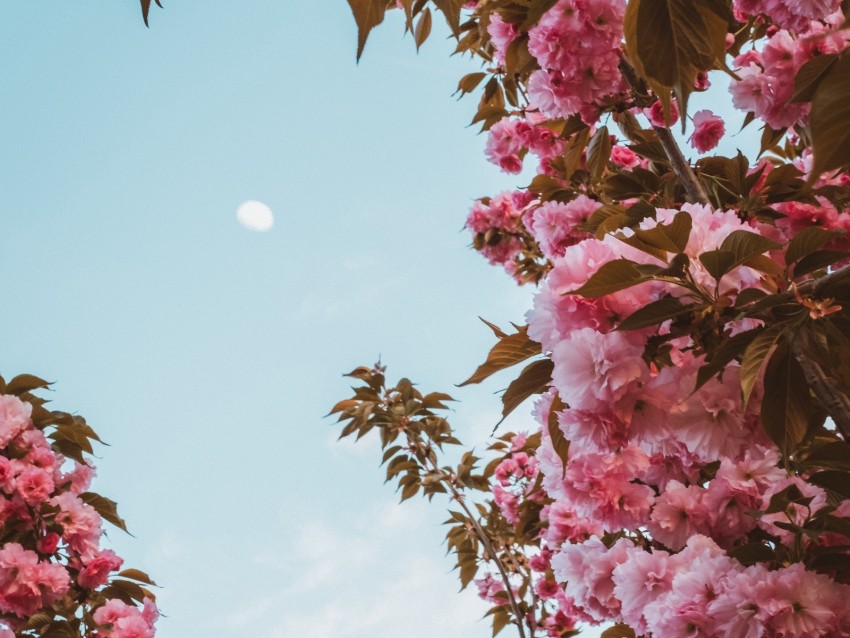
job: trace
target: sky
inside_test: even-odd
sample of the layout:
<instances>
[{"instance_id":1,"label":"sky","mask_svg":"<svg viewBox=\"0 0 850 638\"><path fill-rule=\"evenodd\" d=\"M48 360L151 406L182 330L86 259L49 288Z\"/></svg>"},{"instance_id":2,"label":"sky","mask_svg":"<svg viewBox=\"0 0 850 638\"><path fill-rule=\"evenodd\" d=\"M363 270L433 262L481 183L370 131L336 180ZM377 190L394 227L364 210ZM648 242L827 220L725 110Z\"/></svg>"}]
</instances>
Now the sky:
<instances>
[{"instance_id":1,"label":"sky","mask_svg":"<svg viewBox=\"0 0 850 638\"><path fill-rule=\"evenodd\" d=\"M336 442L337 428L324 415L350 388L342 373L381 358L391 380L407 375L427 391L448 391L460 400L450 418L463 441L482 448L498 416L505 375L475 387L455 388L484 358L494 338L477 316L499 323L521 322L533 291L519 288L471 250L462 224L472 199L527 184L529 175L504 176L482 158L484 139L468 126L475 103L451 97L460 76L479 67L469 60L450 56L452 45L441 26L418 54L397 15L373 32L359 66L355 63L356 31L345 0L316 2L171 0L151 12L151 29L144 28L136 0L60 3L43 0L4 0L0 5L3 93L0 103L0 263L4 292L0 323L0 375L33 373L56 383L49 395L55 408L84 415L110 447L99 448L94 490L118 501L133 537L110 529L108 545L161 584L159 636L343 638L440 635L445 638L489 638L484 606L470 590L461 594L442 544L445 504L409 501L401 507L391 485L384 485L377 441ZM237 223L236 208L246 200L261 200L275 212L275 226L267 233L252 232ZM520 409L503 428L531 429L528 409Z\"/></svg>"}]
</instances>

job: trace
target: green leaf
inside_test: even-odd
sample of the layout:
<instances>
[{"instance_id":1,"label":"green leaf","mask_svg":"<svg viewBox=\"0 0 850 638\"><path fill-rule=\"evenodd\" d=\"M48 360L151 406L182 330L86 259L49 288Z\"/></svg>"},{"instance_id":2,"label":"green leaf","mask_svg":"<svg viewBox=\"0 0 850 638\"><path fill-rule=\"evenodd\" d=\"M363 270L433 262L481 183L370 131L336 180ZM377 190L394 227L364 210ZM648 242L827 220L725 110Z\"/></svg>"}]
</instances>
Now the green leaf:
<instances>
[{"instance_id":1,"label":"green leaf","mask_svg":"<svg viewBox=\"0 0 850 638\"><path fill-rule=\"evenodd\" d=\"M518 377L508 387L502 397L503 408L500 423L517 407L529 397L546 391L551 382L553 367L551 359L545 358L533 362L525 367Z\"/></svg>"},{"instance_id":2,"label":"green leaf","mask_svg":"<svg viewBox=\"0 0 850 638\"><path fill-rule=\"evenodd\" d=\"M359 61L361 57L369 34L371 30L383 21L387 5L386 0L348 0L358 28L358 43L356 59Z\"/></svg>"},{"instance_id":3,"label":"green leaf","mask_svg":"<svg viewBox=\"0 0 850 638\"><path fill-rule=\"evenodd\" d=\"M636 311L625 319L617 326L616 330L633 330L661 324L665 321L674 317L690 312L694 309L694 305L683 305L676 297L666 296Z\"/></svg>"},{"instance_id":4,"label":"green leaf","mask_svg":"<svg viewBox=\"0 0 850 638\"><path fill-rule=\"evenodd\" d=\"M569 449L570 443L565 437L559 425L557 415L561 411L567 407L556 392L550 409L547 424L547 430L554 449L562 463L563 468L562 479L565 474L567 465L569 458Z\"/></svg>"},{"instance_id":5,"label":"green leaf","mask_svg":"<svg viewBox=\"0 0 850 638\"><path fill-rule=\"evenodd\" d=\"M566 294L577 294L589 298L595 298L628 288L651 279L651 275L639 268L637 263L627 259L622 258L608 262L601 266L587 282L579 288Z\"/></svg>"},{"instance_id":6,"label":"green leaf","mask_svg":"<svg viewBox=\"0 0 850 638\"><path fill-rule=\"evenodd\" d=\"M141 6L143 18L145 25L149 27L148 17L151 5L151 0L141 0ZM156 4L161 8L163 8L160 0L155 0Z\"/></svg>"},{"instance_id":7,"label":"green leaf","mask_svg":"<svg viewBox=\"0 0 850 638\"><path fill-rule=\"evenodd\" d=\"M795 83L794 92L789 102L811 102L821 82L831 69L838 58L838 54L823 54L815 57L804 64L799 70L795 78Z\"/></svg>"},{"instance_id":8,"label":"green leaf","mask_svg":"<svg viewBox=\"0 0 850 638\"><path fill-rule=\"evenodd\" d=\"M609 132L607 126L601 126L594 134L587 147L586 158L586 164L592 178L599 179L607 167L610 157L612 149L612 145Z\"/></svg>"},{"instance_id":9,"label":"green leaf","mask_svg":"<svg viewBox=\"0 0 850 638\"><path fill-rule=\"evenodd\" d=\"M470 384L477 384L497 372L521 362L533 356L541 353L541 345L527 337L527 326L523 326L517 333L507 335L499 330L502 336L499 341L491 350L485 362L474 372L472 376L458 386L460 387Z\"/></svg>"},{"instance_id":10,"label":"green leaf","mask_svg":"<svg viewBox=\"0 0 850 638\"><path fill-rule=\"evenodd\" d=\"M124 531L129 533L127 529L125 521L118 515L117 508L117 504L113 501L93 492L86 492L79 495L81 500L95 509L100 514L102 518L115 525Z\"/></svg>"},{"instance_id":11,"label":"green leaf","mask_svg":"<svg viewBox=\"0 0 850 638\"><path fill-rule=\"evenodd\" d=\"M850 163L850 128L846 125L850 118L850 58L843 53L830 67L821 80L812 98L812 105L810 117L810 125L814 160L814 164L809 179L813 183L823 172L840 168Z\"/></svg>"},{"instance_id":12,"label":"green leaf","mask_svg":"<svg viewBox=\"0 0 850 638\"><path fill-rule=\"evenodd\" d=\"M761 418L764 429L786 457L790 456L805 436L808 423L808 416L811 410L811 399L808 385L802 370L786 345L782 344L776 349L767 366L764 381L765 392L761 407Z\"/></svg>"}]
</instances>

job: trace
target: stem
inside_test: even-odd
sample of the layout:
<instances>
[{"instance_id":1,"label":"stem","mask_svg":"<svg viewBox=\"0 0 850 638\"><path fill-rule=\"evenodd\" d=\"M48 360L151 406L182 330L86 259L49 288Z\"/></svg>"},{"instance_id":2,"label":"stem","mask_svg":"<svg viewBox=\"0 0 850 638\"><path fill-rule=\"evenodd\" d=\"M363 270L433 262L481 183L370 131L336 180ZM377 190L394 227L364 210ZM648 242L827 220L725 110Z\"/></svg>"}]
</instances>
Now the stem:
<instances>
[{"instance_id":1,"label":"stem","mask_svg":"<svg viewBox=\"0 0 850 638\"><path fill-rule=\"evenodd\" d=\"M708 197L701 183L697 178L690 165L683 155L669 128L653 126L655 131L676 175L680 178L687 194L688 201L705 205L709 204Z\"/></svg>"},{"instance_id":2,"label":"stem","mask_svg":"<svg viewBox=\"0 0 850 638\"><path fill-rule=\"evenodd\" d=\"M807 355L798 338L790 339L791 348L795 358L800 365L808 383L814 393L829 413L846 443L850 443L850 401L847 396L836 387L833 381L824 371L819 364Z\"/></svg>"},{"instance_id":3,"label":"stem","mask_svg":"<svg viewBox=\"0 0 850 638\"><path fill-rule=\"evenodd\" d=\"M683 155L669 128L653 126L654 129L674 171L681 181L687 194L688 201L705 205L710 203L703 186L697 178L690 165ZM635 93L641 95L646 95L647 91L645 83L637 74L635 70L625 59L621 59L619 68L627 82Z\"/></svg>"},{"instance_id":4,"label":"stem","mask_svg":"<svg viewBox=\"0 0 850 638\"><path fill-rule=\"evenodd\" d=\"M452 496L464 511L468 517L478 538L491 558L496 564L506 588L508 599L512 610L517 620L517 625L520 638L526 638L523 624L524 619L520 612L518 604L514 595L507 571L497 553L489 536L482 527L467 505L464 497L457 489L452 482L426 453L426 467L432 472L438 473L444 476L443 482L448 488ZM413 445L417 445L417 441L407 432L408 441Z\"/></svg>"}]
</instances>

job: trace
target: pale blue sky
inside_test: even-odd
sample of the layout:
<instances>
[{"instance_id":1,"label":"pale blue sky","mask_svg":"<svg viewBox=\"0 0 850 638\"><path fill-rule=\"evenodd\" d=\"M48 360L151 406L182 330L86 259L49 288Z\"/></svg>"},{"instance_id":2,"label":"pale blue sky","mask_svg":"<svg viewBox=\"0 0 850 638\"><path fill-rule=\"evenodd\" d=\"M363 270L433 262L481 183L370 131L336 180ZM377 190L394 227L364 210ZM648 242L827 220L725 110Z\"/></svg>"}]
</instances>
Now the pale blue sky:
<instances>
[{"instance_id":1,"label":"pale blue sky","mask_svg":"<svg viewBox=\"0 0 850 638\"><path fill-rule=\"evenodd\" d=\"M493 339L476 315L504 324L521 320L531 296L471 251L462 223L471 200L527 181L499 174L482 156L484 139L467 127L474 103L451 98L459 77L476 66L456 57L441 28L417 56L396 15L372 35L360 66L355 66L356 31L345 0L315 2L171 0L151 13L151 30L143 28L136 0L68 2L5 0L0 6L3 96L0 100L0 267L4 275L0 334L0 374L31 372L55 381L55 406L85 415L111 447L101 449L95 489L117 500L135 538L111 530L113 544L133 566L149 571L162 584L160 636L345 638L405 636L489 637L475 596L456 596L457 582L441 546L443 507L416 502L397 509L391 487L383 485L376 445L336 445L333 426L321 417L348 389L341 373L382 356L391 376L408 375L427 389L448 390L464 401L454 418L464 440L482 442L497 418L499 379L474 389L453 389L485 355ZM244 230L234 219L239 202L260 199L276 212L276 226L266 235Z\"/></svg>"}]
</instances>

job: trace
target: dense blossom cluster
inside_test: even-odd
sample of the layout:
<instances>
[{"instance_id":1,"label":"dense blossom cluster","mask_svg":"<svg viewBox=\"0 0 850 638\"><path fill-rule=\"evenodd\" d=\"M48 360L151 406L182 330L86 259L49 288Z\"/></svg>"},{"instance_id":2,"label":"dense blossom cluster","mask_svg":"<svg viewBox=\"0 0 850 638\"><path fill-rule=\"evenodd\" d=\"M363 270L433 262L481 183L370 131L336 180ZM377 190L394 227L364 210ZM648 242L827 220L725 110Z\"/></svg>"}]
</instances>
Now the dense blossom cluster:
<instances>
[{"instance_id":1,"label":"dense blossom cluster","mask_svg":"<svg viewBox=\"0 0 850 638\"><path fill-rule=\"evenodd\" d=\"M145 597L143 612L120 599L130 599L119 584L110 586L110 577L122 567L123 559L110 549L102 549L103 518L93 505L105 503L104 499L88 491L95 470L84 458L72 462L62 454L58 445L72 428L93 437L93 432L77 418L59 413L48 413L29 395L0 394L0 519L3 540L0 556L0 636L40 628L29 621L38 613L46 626L60 621L79 633L88 627L89 635L104 638L149 638L153 637L157 610L152 600ZM33 423L34 406L49 420L58 415L59 423L51 440ZM143 573L133 570L128 577L148 583ZM135 591L144 591L137 585L123 580Z\"/></svg>"},{"instance_id":2,"label":"dense blossom cluster","mask_svg":"<svg viewBox=\"0 0 850 638\"><path fill-rule=\"evenodd\" d=\"M850 340L850 182L845 119L850 59L846 4L835 0L731 0L727 2L572 0L518 2L495 0L473 6L469 22L455 22L459 51L481 55L493 67L460 81L464 93L489 75L474 121L488 131L485 157L509 175L521 174L529 151L537 157L536 175L525 188L476 201L466 221L475 248L519 282L538 284L526 324L510 335L491 325L500 341L467 384L523 361L524 368L502 397L505 415L533 394L539 432L502 436L490 449L500 453L477 478L471 451L459 467L419 477L417 463L404 455L389 461L388 477L411 465L402 481L404 499L421 487L429 497L437 474L459 502L458 486L489 491L487 506L452 513L449 547L457 552L464 587L483 564L491 569L474 582L491 607L495 633L512 621L522 636L570 637L582 623L619 625L610 635L655 638L838 638L850 635L850 462L846 457L850 436ZM747 127L762 125L761 147L733 157L709 156L727 132L726 121L708 108L688 113L689 94L710 89L714 69L730 75L728 98ZM372 427L361 398L339 408L352 421L343 434ZM690 128L688 143L698 156L685 158L671 127ZM384 379L382 369L352 376ZM416 404L399 389L399 406ZM393 429L393 417L381 417L380 427Z\"/></svg>"},{"instance_id":3,"label":"dense blossom cluster","mask_svg":"<svg viewBox=\"0 0 850 638\"><path fill-rule=\"evenodd\" d=\"M694 390L705 357L691 335L671 335L671 322L629 331L615 330L623 319L657 301L686 298L691 292L675 282L654 280L590 298L576 292L604 266L621 259L645 266L667 266L667 261L629 241L630 232L599 234L589 220L610 200L575 182L572 196L554 199L517 193L475 203L466 225L479 236L507 230L484 249L485 255L511 272L524 236L550 264L527 316L529 335L553 361L552 383L535 408L543 439L539 451L510 453L496 468L491 496L509 524L519 525L521 504L535 499L543 504L541 550L531 558L534 586L540 599L553 606L543 626L554 638L582 623L624 623L643 636L816 638L850 635L849 586L801 561L821 546L850 545L850 537L837 532L817 537L800 531L820 516L844 520L850 513L850 501L842 501L783 465L781 452L763 430L759 410L762 383L756 382L746 403L742 399L740 365L732 359L723 372ZM579 115L595 134L601 104L626 90L619 69L624 3L617 0L560 0L528 33L528 48L541 67L528 79L529 105L524 115L504 119L490 128L486 157L508 173L518 173L529 149L541 158L538 175L559 177L551 162L565 152L565 140L549 133L543 148L535 142L535 131L550 131L543 119ZM795 75L808 60L847 48L847 33L835 30L844 20L836 1L773 2L737 1L736 16L772 22L752 49L734 55L733 105L778 130L806 123L810 104L792 101ZM812 199L774 202L772 220L708 204L659 205L635 227L644 232L688 218L687 268L679 277L733 305L741 292L768 294L776 288L763 271L739 264L717 280L699 257L720 248L734 232L756 233L783 245L810 226L839 232L829 247L846 249L850 213L825 197ZM705 109L693 115L690 145L700 154L714 149L726 131L723 119ZM626 107L654 127L670 127L681 117L673 100L666 115L660 100ZM608 169L618 171L652 168L645 157L613 137ZM504 63L506 47L521 35L514 24L491 18L489 31L498 61ZM741 547L764 542L785 558L782 562L739 560ZM779 162L763 160L752 170L751 196L759 196ZM481 596L495 603L504 600L504 584L489 574L478 581ZM552 421L570 444L567 464L555 450L549 434ZM800 151L789 159L806 175L811 169L811 152L791 133ZM745 319L726 323L727 334L734 335L761 325ZM647 357L653 340L666 342L665 363ZM824 176L817 183L846 189L846 175ZM782 252L763 254L783 266ZM697 78L697 90L709 87L705 76ZM533 489L539 471L543 489Z\"/></svg>"}]
</instances>

